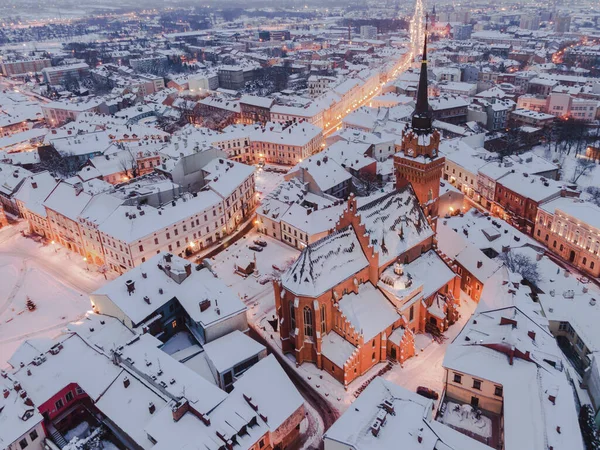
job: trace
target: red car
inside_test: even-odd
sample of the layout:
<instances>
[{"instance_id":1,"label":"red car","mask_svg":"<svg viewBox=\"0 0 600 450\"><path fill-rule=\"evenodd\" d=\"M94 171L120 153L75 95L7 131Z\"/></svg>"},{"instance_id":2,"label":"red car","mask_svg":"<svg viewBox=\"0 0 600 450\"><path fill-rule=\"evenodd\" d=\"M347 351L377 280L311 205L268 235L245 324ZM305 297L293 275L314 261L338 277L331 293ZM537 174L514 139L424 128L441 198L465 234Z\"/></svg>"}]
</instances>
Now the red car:
<instances>
[{"instance_id":1,"label":"red car","mask_svg":"<svg viewBox=\"0 0 600 450\"><path fill-rule=\"evenodd\" d=\"M437 400L439 398L439 394L434 390L423 386L419 386L416 390L416 393L422 396L433 400Z\"/></svg>"}]
</instances>

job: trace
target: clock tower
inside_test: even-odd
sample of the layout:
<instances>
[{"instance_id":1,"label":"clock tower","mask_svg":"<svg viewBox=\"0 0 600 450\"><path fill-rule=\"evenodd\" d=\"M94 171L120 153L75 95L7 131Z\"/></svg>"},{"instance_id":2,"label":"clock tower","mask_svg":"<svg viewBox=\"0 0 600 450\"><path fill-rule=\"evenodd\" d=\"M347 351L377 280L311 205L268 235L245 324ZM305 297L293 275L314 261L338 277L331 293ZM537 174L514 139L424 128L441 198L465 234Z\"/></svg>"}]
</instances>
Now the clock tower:
<instances>
[{"instance_id":1,"label":"clock tower","mask_svg":"<svg viewBox=\"0 0 600 450\"><path fill-rule=\"evenodd\" d=\"M396 180L396 187L401 188L410 182L420 203L431 222L437 217L439 192L445 158L439 156L440 132L434 129L432 124L433 120L428 101L427 48L427 33L425 38L415 111L410 124L407 124L402 137L401 151L394 155L394 165Z\"/></svg>"}]
</instances>

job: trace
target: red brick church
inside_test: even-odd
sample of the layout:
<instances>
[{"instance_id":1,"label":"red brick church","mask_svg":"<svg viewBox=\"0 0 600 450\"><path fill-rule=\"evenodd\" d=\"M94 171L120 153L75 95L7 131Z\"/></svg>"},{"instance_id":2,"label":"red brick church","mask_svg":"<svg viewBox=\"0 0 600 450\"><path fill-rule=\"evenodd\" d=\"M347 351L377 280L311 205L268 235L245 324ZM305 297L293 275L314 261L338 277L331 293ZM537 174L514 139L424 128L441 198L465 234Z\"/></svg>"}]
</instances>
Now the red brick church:
<instances>
[{"instance_id":1,"label":"red brick church","mask_svg":"<svg viewBox=\"0 0 600 450\"><path fill-rule=\"evenodd\" d=\"M275 299L280 328L282 347L285 353L294 353L298 365L308 361L326 371L346 386L375 365L389 358L401 362L415 354L414 334L433 329L443 331L458 318L460 280L456 274L435 250L433 244L434 233L428 219L435 217L443 159L438 156L439 133L433 129L427 102L427 81L426 58L424 54L417 106L410 128L404 133L403 156L394 156L398 182L395 191L361 198L350 195L344 212L332 233L305 248L291 267L275 283Z\"/></svg>"}]
</instances>

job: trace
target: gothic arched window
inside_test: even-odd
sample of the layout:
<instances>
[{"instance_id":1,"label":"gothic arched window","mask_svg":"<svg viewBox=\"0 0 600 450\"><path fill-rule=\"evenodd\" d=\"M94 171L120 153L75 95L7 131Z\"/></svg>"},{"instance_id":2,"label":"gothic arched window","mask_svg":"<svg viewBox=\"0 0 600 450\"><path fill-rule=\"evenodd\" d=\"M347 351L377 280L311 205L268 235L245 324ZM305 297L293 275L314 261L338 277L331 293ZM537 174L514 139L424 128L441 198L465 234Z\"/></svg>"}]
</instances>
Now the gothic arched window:
<instances>
[{"instance_id":1,"label":"gothic arched window","mask_svg":"<svg viewBox=\"0 0 600 450\"><path fill-rule=\"evenodd\" d=\"M313 335L313 324L312 311L307 305L304 309L304 333L305 337L312 337Z\"/></svg>"}]
</instances>

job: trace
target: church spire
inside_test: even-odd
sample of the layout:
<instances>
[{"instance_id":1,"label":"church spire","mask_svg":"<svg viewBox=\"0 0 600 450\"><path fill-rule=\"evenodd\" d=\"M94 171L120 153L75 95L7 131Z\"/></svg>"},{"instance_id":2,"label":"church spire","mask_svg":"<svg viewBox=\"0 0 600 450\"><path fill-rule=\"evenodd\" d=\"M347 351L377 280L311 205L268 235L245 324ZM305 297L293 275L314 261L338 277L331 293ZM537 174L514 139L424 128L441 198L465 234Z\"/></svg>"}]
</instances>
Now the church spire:
<instances>
[{"instance_id":1,"label":"church spire","mask_svg":"<svg viewBox=\"0 0 600 450\"><path fill-rule=\"evenodd\" d=\"M415 133L420 134L429 134L432 130L432 120L428 102L428 85L427 62L427 25L428 15L426 15L426 19L424 43L421 67L415 112L412 119L412 127Z\"/></svg>"}]
</instances>

